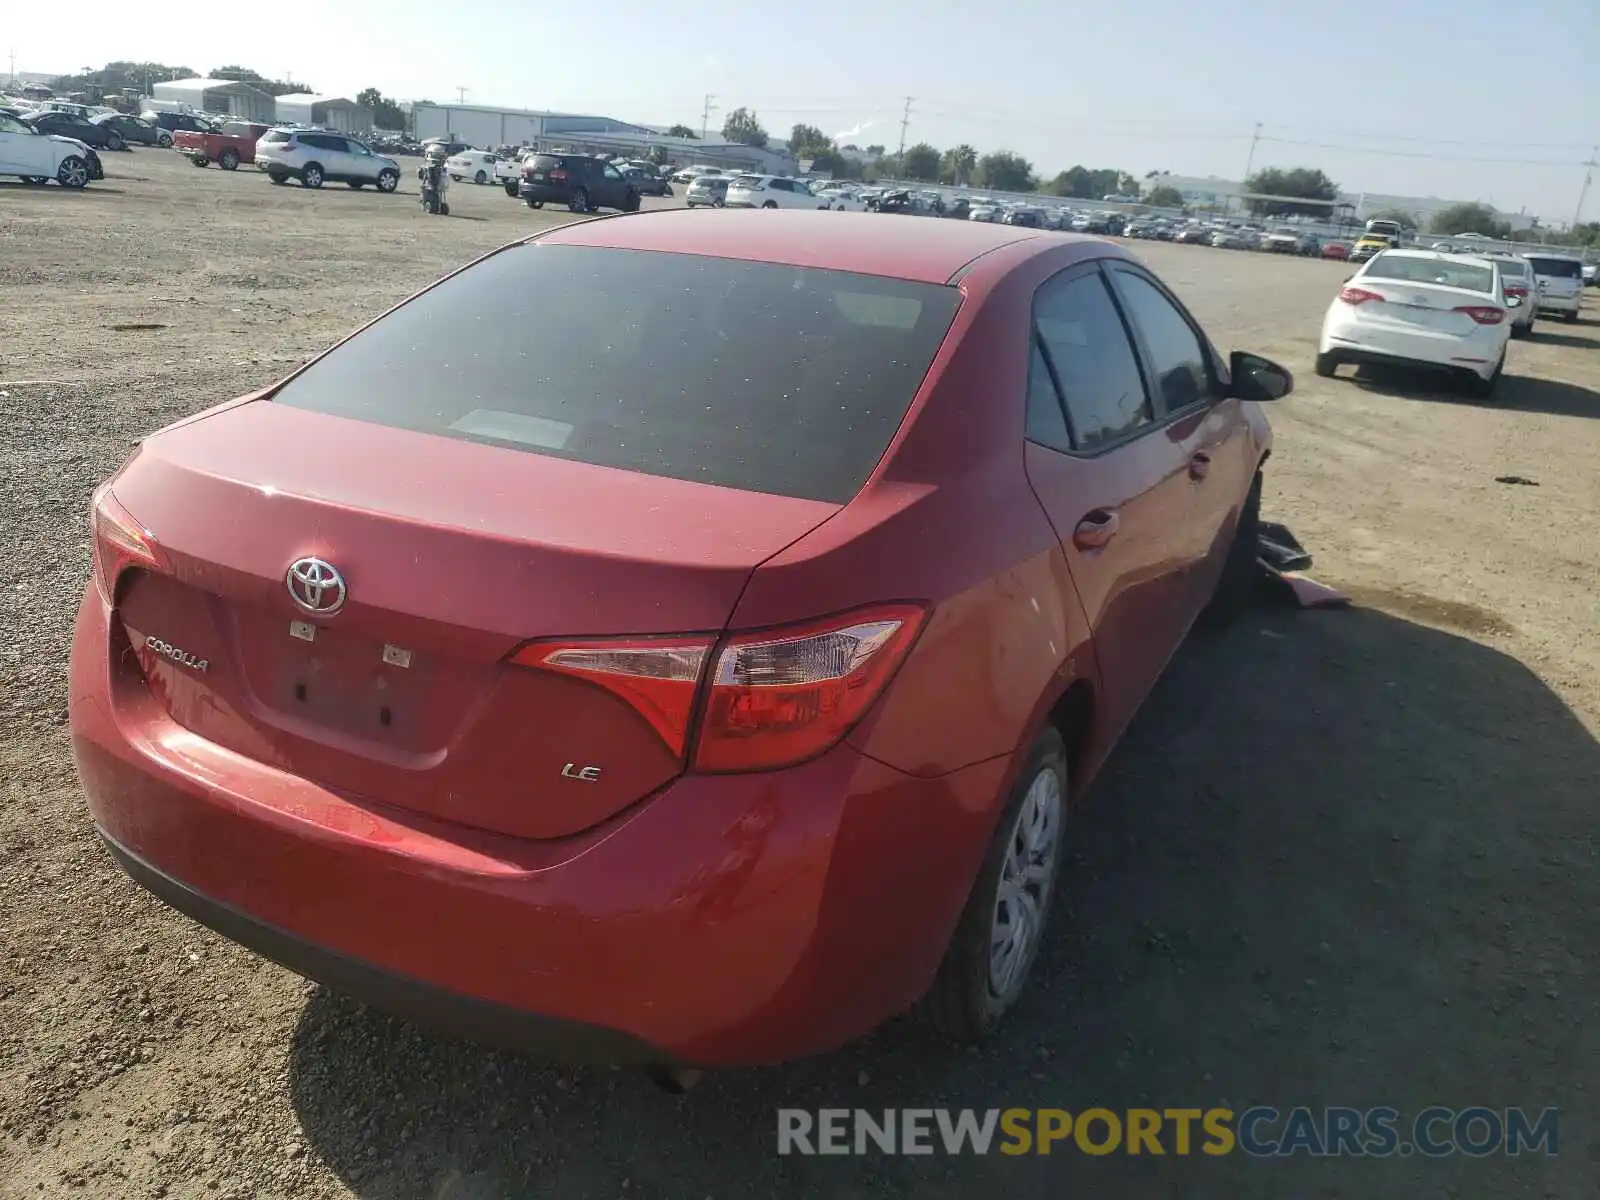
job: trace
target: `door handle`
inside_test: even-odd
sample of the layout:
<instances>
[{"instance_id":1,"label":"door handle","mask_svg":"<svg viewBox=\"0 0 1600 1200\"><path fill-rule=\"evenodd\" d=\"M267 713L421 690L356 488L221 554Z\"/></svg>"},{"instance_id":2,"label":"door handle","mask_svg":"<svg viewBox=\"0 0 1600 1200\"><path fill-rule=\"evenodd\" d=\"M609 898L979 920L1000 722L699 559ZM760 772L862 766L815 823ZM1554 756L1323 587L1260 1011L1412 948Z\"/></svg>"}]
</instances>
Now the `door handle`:
<instances>
[{"instance_id":1,"label":"door handle","mask_svg":"<svg viewBox=\"0 0 1600 1200\"><path fill-rule=\"evenodd\" d=\"M1079 549L1088 550L1102 548L1115 536L1120 524L1116 511L1096 508L1080 520L1073 534L1073 545Z\"/></svg>"},{"instance_id":2,"label":"door handle","mask_svg":"<svg viewBox=\"0 0 1600 1200\"><path fill-rule=\"evenodd\" d=\"M1192 455L1189 461L1189 473L1192 479L1199 481L1207 477L1211 464L1211 459L1209 455L1201 451Z\"/></svg>"}]
</instances>

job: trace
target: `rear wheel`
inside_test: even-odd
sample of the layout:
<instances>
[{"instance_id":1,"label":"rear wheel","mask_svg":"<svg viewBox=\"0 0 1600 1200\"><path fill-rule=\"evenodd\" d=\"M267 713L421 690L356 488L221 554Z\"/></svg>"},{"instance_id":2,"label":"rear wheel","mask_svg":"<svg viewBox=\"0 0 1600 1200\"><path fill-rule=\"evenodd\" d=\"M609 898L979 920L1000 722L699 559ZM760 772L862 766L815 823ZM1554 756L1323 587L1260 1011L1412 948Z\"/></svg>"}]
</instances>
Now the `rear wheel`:
<instances>
[{"instance_id":1,"label":"rear wheel","mask_svg":"<svg viewBox=\"0 0 1600 1200\"><path fill-rule=\"evenodd\" d=\"M636 192L630 191L625 195L622 207L622 211L626 213L634 213L640 210L641 204L641 200L640 195Z\"/></svg>"},{"instance_id":2,"label":"rear wheel","mask_svg":"<svg viewBox=\"0 0 1600 1200\"><path fill-rule=\"evenodd\" d=\"M770 200L763 203L761 207L764 209L776 209L778 206L775 201Z\"/></svg>"},{"instance_id":3,"label":"rear wheel","mask_svg":"<svg viewBox=\"0 0 1600 1200\"><path fill-rule=\"evenodd\" d=\"M934 983L918 1008L921 1019L936 1031L957 1041L979 1041L991 1033L1022 993L1042 941L1062 854L1068 775L1065 744L1059 732L1048 727L1035 742L1004 809Z\"/></svg>"},{"instance_id":4,"label":"rear wheel","mask_svg":"<svg viewBox=\"0 0 1600 1200\"><path fill-rule=\"evenodd\" d=\"M287 175L281 172L269 172L269 179L272 184L277 185L282 185L286 183Z\"/></svg>"},{"instance_id":5,"label":"rear wheel","mask_svg":"<svg viewBox=\"0 0 1600 1200\"><path fill-rule=\"evenodd\" d=\"M224 150L218 158L218 166L225 171L237 170L240 160L238 153L230 148Z\"/></svg>"},{"instance_id":6,"label":"rear wheel","mask_svg":"<svg viewBox=\"0 0 1600 1200\"><path fill-rule=\"evenodd\" d=\"M1314 367L1315 374L1324 378L1333 376L1339 364L1337 359L1331 354L1319 353L1316 357Z\"/></svg>"},{"instance_id":7,"label":"rear wheel","mask_svg":"<svg viewBox=\"0 0 1600 1200\"><path fill-rule=\"evenodd\" d=\"M518 185L514 182L510 181L506 181L503 185L506 194L511 198L517 198L518 194Z\"/></svg>"},{"instance_id":8,"label":"rear wheel","mask_svg":"<svg viewBox=\"0 0 1600 1200\"><path fill-rule=\"evenodd\" d=\"M199 168L203 168L208 165L209 159L204 155L196 154L191 156L191 160L194 166Z\"/></svg>"},{"instance_id":9,"label":"rear wheel","mask_svg":"<svg viewBox=\"0 0 1600 1200\"><path fill-rule=\"evenodd\" d=\"M475 184L482 185L487 182L487 176L485 172L479 169L474 176L474 180Z\"/></svg>"},{"instance_id":10,"label":"rear wheel","mask_svg":"<svg viewBox=\"0 0 1600 1200\"><path fill-rule=\"evenodd\" d=\"M1564 318L1567 323L1577 323L1580 315L1578 311L1573 311L1565 314Z\"/></svg>"},{"instance_id":11,"label":"rear wheel","mask_svg":"<svg viewBox=\"0 0 1600 1200\"><path fill-rule=\"evenodd\" d=\"M108 133L106 148L112 151L117 152L126 150L127 146L123 138L115 132Z\"/></svg>"},{"instance_id":12,"label":"rear wheel","mask_svg":"<svg viewBox=\"0 0 1600 1200\"><path fill-rule=\"evenodd\" d=\"M576 213L586 213L589 209L589 197L586 189L579 187L573 192L569 201L569 211Z\"/></svg>"},{"instance_id":13,"label":"rear wheel","mask_svg":"<svg viewBox=\"0 0 1600 1200\"><path fill-rule=\"evenodd\" d=\"M1503 371L1505 358L1504 351L1490 376L1485 378L1472 374L1466 377L1464 381L1468 394L1480 399L1491 399L1496 391Z\"/></svg>"},{"instance_id":14,"label":"rear wheel","mask_svg":"<svg viewBox=\"0 0 1600 1200\"><path fill-rule=\"evenodd\" d=\"M526 198L526 203L529 208L537 210L543 207L543 201L534 199L533 197Z\"/></svg>"}]
</instances>

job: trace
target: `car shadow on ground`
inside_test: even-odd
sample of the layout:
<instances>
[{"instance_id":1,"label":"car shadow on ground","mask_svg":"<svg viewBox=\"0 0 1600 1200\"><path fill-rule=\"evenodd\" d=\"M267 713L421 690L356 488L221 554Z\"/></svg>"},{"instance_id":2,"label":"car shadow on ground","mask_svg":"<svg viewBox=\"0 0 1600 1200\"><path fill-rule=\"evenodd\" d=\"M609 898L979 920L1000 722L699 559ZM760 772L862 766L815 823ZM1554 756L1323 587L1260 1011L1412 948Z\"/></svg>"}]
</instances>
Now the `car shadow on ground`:
<instances>
[{"instance_id":1,"label":"car shadow on ground","mask_svg":"<svg viewBox=\"0 0 1600 1200\"><path fill-rule=\"evenodd\" d=\"M1503 375L1493 397L1487 399L1474 397L1454 387L1451 380L1441 372L1374 364L1361 366L1351 380L1356 386L1368 391L1415 400L1554 415L1600 418L1600 393L1581 385L1540 377L1507 373Z\"/></svg>"},{"instance_id":2,"label":"car shadow on ground","mask_svg":"<svg viewBox=\"0 0 1600 1200\"><path fill-rule=\"evenodd\" d=\"M1449 1197L1587 1196L1600 1155L1591 1020L1600 923L1593 809L1600 787L1600 745L1556 695L1515 659L1462 637L1368 608L1305 612L1263 607L1225 636L1196 639L1181 652L1070 825L1070 867L1032 992L998 1040L980 1052L948 1047L902 1020L835 1054L785 1067L715 1073L687 1097L669 1096L632 1072L557 1067L436 1037L319 988L302 1011L292 1050L290 1088L310 1147L357 1195L374 1200L479 1200L516 1196L777 1196L1058 1197L1069 1183L1097 1195ZM1430 1104L1561 1108L1560 1157L1279 1159L1176 1154L1169 1130L1166 1155L1088 1157L1065 1142L1050 1156L778 1157L777 1108L1244 1107L1390 1104L1409 1119ZM1393 607L1471 628L1462 605L1434 608L1412 595ZM1568 1031L1543 1041L1532 1029Z\"/></svg>"}]
</instances>

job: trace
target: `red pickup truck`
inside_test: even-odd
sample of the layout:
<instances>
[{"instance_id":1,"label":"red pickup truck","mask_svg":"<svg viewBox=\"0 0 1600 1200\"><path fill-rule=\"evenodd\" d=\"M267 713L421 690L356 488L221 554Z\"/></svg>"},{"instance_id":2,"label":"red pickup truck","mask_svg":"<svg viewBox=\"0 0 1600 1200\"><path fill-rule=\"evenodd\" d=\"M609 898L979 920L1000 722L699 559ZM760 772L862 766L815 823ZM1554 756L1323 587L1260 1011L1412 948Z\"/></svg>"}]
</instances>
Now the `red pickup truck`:
<instances>
[{"instance_id":1,"label":"red pickup truck","mask_svg":"<svg viewBox=\"0 0 1600 1200\"><path fill-rule=\"evenodd\" d=\"M239 122L226 122L215 130L205 132L182 130L176 131L173 136L175 149L187 157L198 167L204 167L214 160L223 170L234 170L242 163L253 164L256 141L271 128L263 124Z\"/></svg>"}]
</instances>

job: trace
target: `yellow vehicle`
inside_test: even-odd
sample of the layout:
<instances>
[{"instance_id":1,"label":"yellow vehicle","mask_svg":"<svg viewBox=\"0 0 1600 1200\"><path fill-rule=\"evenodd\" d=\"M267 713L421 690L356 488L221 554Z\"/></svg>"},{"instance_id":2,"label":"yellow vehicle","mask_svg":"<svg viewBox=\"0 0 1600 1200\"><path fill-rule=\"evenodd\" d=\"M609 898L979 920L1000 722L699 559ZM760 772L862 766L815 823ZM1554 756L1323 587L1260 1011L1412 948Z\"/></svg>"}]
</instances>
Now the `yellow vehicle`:
<instances>
[{"instance_id":1,"label":"yellow vehicle","mask_svg":"<svg viewBox=\"0 0 1600 1200\"><path fill-rule=\"evenodd\" d=\"M1365 233L1355 243L1349 256L1349 262L1365 262L1383 250L1394 247L1398 240L1387 234Z\"/></svg>"}]
</instances>

